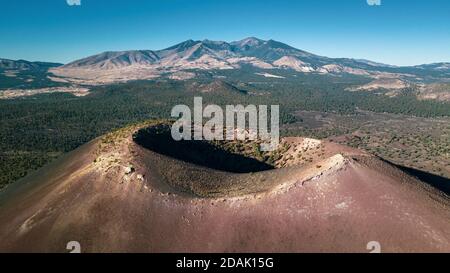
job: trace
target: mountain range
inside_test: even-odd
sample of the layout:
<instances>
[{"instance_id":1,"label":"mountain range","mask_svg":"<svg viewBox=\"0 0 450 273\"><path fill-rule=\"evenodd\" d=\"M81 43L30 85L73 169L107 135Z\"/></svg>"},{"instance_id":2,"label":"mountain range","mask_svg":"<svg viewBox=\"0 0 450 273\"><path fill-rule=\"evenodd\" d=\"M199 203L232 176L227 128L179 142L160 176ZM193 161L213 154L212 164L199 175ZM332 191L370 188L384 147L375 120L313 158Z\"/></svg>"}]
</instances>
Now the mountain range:
<instances>
[{"instance_id":1,"label":"mountain range","mask_svg":"<svg viewBox=\"0 0 450 273\"><path fill-rule=\"evenodd\" d=\"M100 85L134 80L163 79L181 80L206 78L233 81L247 81L261 79L272 80L293 79L310 75L319 76L320 81L329 81L329 76L345 78L349 91L393 90L395 95L406 88L413 86L418 90L419 98L445 100L450 100L450 63L438 63L413 66L395 66L362 59L340 58L331 58L317 55L274 40L264 40L252 37L238 41L230 42L206 40L188 40L161 50L137 50L105 52L65 64L0 59L0 77L4 82L0 88L27 88L35 86L42 87L58 85Z\"/></svg>"},{"instance_id":2,"label":"mountain range","mask_svg":"<svg viewBox=\"0 0 450 273\"><path fill-rule=\"evenodd\" d=\"M55 75L70 79L83 80L87 83L92 82L102 83L109 82L166 77L178 79L183 79L195 77L195 71L244 69L265 70L265 72L286 70L297 73L312 73L337 75L346 74L362 76L378 79L383 78L401 78L416 82L434 81L440 79L450 78L450 63L440 63L406 67L400 67L366 60L346 58L331 58L313 54L274 40L265 40L252 37L238 41L231 42L204 40L200 41L188 40L165 49L159 50L138 50L111 52L107 52L84 58L50 70Z\"/></svg>"}]
</instances>

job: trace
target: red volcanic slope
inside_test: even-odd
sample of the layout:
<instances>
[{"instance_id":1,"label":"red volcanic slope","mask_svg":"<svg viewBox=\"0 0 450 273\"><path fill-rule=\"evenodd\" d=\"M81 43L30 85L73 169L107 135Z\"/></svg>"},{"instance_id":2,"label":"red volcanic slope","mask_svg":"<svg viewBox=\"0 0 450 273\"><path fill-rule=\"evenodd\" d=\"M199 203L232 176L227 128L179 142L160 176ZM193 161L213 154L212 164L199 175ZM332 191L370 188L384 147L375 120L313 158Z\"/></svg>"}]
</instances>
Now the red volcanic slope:
<instances>
[{"instance_id":1,"label":"red volcanic slope","mask_svg":"<svg viewBox=\"0 0 450 273\"><path fill-rule=\"evenodd\" d=\"M367 155L351 153L345 147L341 153L312 165L273 170L259 175L253 174L256 180L269 184L264 189L243 196L204 198L187 193L181 193L165 183L165 174L151 161L167 165L167 170L193 169L197 167L146 150L134 143L128 131L123 138L107 148L99 148L103 140L96 140L81 147L9 188L0 195L0 252L67 252L66 245L68 241L79 241L83 252L369 252L366 248L368 241L379 241L383 252L450 252L450 206L448 197L386 163ZM132 164L135 171L126 175L126 164ZM197 169L207 174L215 175L213 170ZM228 174L236 180L242 177ZM250 173L241 178L249 180ZM334 151L338 146L329 144Z\"/></svg>"}]
</instances>

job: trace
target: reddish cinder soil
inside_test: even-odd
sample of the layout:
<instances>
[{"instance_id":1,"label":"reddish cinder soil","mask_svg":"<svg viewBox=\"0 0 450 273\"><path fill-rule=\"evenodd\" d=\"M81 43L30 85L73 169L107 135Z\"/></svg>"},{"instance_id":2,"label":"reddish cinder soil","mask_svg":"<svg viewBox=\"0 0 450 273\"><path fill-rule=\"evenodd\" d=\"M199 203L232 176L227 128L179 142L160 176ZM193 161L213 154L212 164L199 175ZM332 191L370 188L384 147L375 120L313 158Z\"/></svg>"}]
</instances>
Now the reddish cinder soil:
<instances>
[{"instance_id":1,"label":"reddish cinder soil","mask_svg":"<svg viewBox=\"0 0 450 273\"><path fill-rule=\"evenodd\" d=\"M234 181L245 180L242 185L252 185L252 190L237 191L234 183L229 197L223 192L200 192L217 197L204 197L167 183L167 179L190 180L189 173L177 170L194 170L201 174L202 184L222 182L226 174L193 166L146 150L133 142L129 131L121 140L105 146L100 138L68 154L61 159L13 185L0 195L0 252L68 252L65 245L70 241L80 241L82 252L370 252L366 248L369 241L379 241L382 252L450 252L450 204L448 196L432 188L386 163L356 150L325 142L326 159L305 165L273 170L260 174L228 174ZM128 165L133 165L133 172L126 174ZM262 186L254 186L260 181Z\"/></svg>"}]
</instances>

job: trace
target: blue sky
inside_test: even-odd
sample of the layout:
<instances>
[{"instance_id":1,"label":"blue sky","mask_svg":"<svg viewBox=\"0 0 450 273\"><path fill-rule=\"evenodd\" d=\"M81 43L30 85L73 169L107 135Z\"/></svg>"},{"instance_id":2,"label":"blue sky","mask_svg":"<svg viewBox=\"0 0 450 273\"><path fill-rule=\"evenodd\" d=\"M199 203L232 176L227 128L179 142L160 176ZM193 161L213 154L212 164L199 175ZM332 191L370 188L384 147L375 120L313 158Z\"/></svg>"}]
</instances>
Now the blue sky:
<instances>
[{"instance_id":1,"label":"blue sky","mask_svg":"<svg viewBox=\"0 0 450 273\"><path fill-rule=\"evenodd\" d=\"M105 51L136 49L161 49L188 39L237 40L250 36L281 41L303 50L324 56L362 58L397 65L411 65L445 61L450 63L450 0L381 0L381 6L369 6L366 0L279 0L275 1L265 0L81 0L81 5L69 6L65 0L0 0L0 58L66 62Z\"/></svg>"}]
</instances>

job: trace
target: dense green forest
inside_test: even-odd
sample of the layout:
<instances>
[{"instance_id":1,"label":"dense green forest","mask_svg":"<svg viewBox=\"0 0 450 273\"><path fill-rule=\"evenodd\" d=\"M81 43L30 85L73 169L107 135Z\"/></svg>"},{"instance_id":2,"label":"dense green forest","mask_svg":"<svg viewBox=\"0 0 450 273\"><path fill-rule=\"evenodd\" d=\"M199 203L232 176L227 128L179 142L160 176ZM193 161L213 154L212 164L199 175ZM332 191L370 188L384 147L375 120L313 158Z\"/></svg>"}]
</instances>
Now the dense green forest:
<instances>
[{"instance_id":1,"label":"dense green forest","mask_svg":"<svg viewBox=\"0 0 450 273\"><path fill-rule=\"evenodd\" d=\"M202 96L205 104L213 103L218 105L235 104L280 105L282 123L292 123L297 121L293 114L297 110L332 112L351 115L358 109L380 112L387 112L427 117L450 116L450 104L431 101L418 101L415 96L407 94L392 98L383 95L360 92L356 93L344 91L346 85L337 83L323 84L311 82L263 82L243 84L236 82L231 85L219 85L207 92L199 91L195 82L187 81L182 82L172 81L139 81L122 84L94 87L89 96L79 97L63 93L45 94L6 100L0 100L0 187L9 184L33 170L40 167L61 154L74 149L84 143L115 128L121 127L129 123L154 118L169 118L172 107L177 104L193 105L193 96Z\"/></svg>"}]
</instances>

